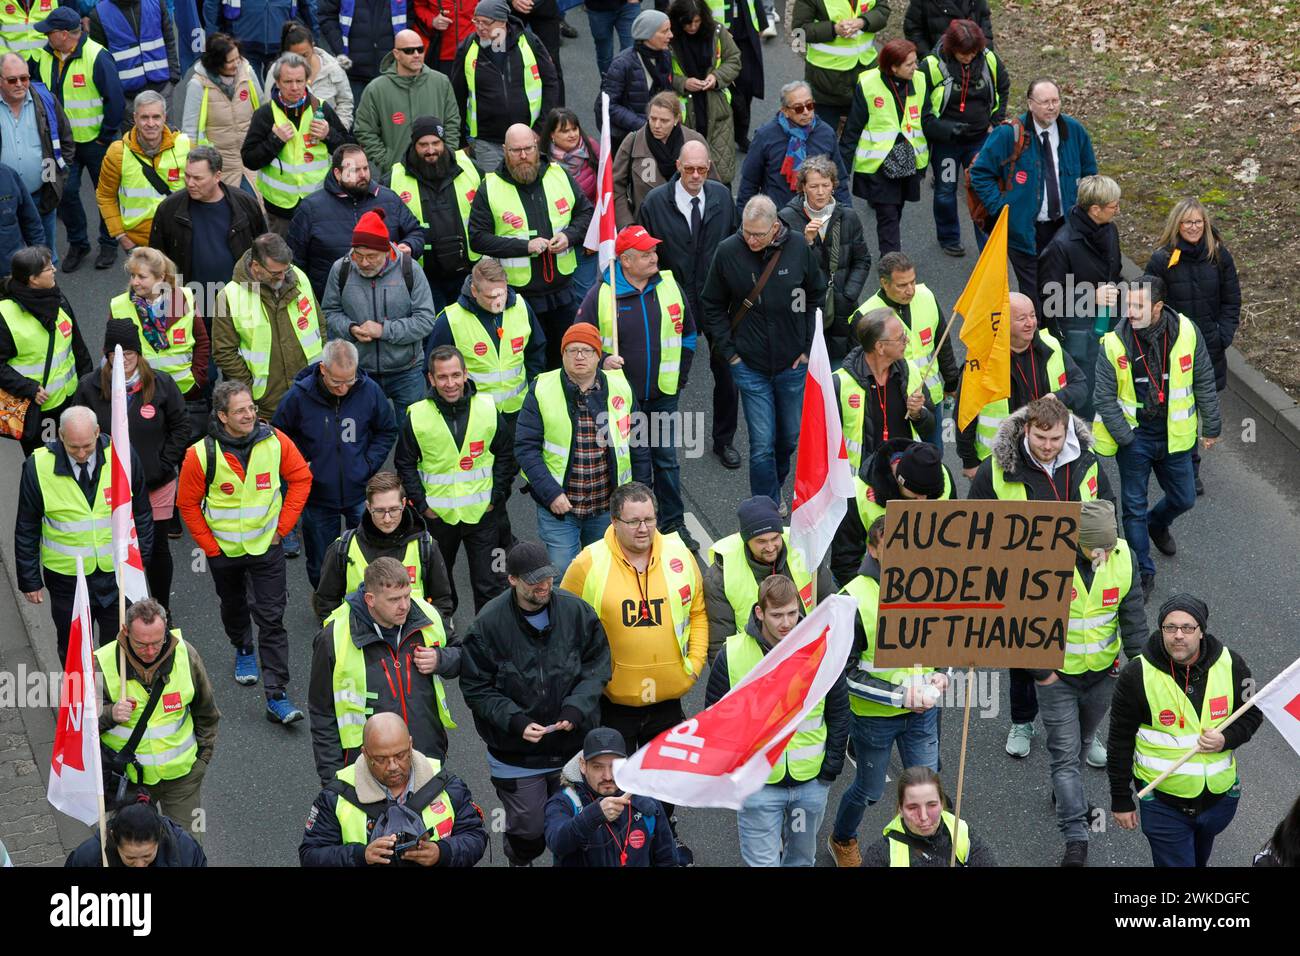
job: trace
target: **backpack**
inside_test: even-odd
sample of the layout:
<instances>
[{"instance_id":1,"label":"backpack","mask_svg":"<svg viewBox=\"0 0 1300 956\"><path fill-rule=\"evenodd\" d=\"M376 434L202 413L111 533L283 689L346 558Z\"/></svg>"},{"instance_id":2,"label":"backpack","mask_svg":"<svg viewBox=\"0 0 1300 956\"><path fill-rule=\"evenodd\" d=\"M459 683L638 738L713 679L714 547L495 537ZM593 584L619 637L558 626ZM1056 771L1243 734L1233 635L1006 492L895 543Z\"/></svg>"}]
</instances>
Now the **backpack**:
<instances>
[{"instance_id":1,"label":"backpack","mask_svg":"<svg viewBox=\"0 0 1300 956\"><path fill-rule=\"evenodd\" d=\"M999 179L998 186L999 192L1003 194L1009 192L1012 186L1013 170L1020 157L1029 144L1028 134L1019 117L1014 116L1005 120L1000 125L1013 127L1016 143L1009 158L1001 164L1001 170L1005 173ZM971 185L971 169L978 159L978 151L965 171L965 181L967 205L971 220L979 228L986 233L990 230L989 213Z\"/></svg>"},{"instance_id":2,"label":"backpack","mask_svg":"<svg viewBox=\"0 0 1300 956\"><path fill-rule=\"evenodd\" d=\"M409 295L412 291L414 282L413 275L413 266L411 256L399 252L398 256L403 278ZM339 293L341 297L350 275L352 262L349 256L342 260L340 267L338 279L339 285Z\"/></svg>"},{"instance_id":3,"label":"backpack","mask_svg":"<svg viewBox=\"0 0 1300 956\"><path fill-rule=\"evenodd\" d=\"M357 533L357 528L345 529L339 539L336 555L339 574L342 581L346 583L350 546ZM432 536L426 532L420 536L418 549L422 572L432 565L434 546Z\"/></svg>"}]
</instances>

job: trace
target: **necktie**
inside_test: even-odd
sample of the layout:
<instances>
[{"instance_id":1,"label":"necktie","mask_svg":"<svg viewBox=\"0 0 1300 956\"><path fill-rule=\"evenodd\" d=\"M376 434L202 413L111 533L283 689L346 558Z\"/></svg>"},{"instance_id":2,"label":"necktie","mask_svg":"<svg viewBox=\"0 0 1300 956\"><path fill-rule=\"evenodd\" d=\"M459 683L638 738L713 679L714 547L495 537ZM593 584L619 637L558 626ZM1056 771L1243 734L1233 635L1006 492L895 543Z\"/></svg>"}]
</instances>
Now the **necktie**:
<instances>
[{"instance_id":1,"label":"necktie","mask_svg":"<svg viewBox=\"0 0 1300 956\"><path fill-rule=\"evenodd\" d=\"M700 197L696 196L691 198L691 209L690 226L692 239L698 241L698 236L702 221L702 216L700 208Z\"/></svg>"},{"instance_id":2,"label":"necktie","mask_svg":"<svg viewBox=\"0 0 1300 956\"><path fill-rule=\"evenodd\" d=\"M1041 135L1044 159L1044 175L1047 203L1047 216L1049 221L1055 221L1061 217L1061 211L1059 183L1050 142L1050 131L1043 131Z\"/></svg>"},{"instance_id":3,"label":"necktie","mask_svg":"<svg viewBox=\"0 0 1300 956\"><path fill-rule=\"evenodd\" d=\"M80 472L79 483L89 503L95 491L91 473L93 465L89 461L78 466Z\"/></svg>"}]
</instances>

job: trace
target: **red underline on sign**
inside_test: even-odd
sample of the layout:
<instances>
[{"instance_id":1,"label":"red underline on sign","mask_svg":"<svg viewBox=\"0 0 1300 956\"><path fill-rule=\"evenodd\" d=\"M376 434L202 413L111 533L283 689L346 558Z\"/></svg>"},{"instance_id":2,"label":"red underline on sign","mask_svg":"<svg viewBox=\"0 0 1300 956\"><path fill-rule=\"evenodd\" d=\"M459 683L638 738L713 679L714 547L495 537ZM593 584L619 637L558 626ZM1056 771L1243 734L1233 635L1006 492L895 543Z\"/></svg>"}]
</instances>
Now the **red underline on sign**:
<instances>
[{"instance_id":1,"label":"red underline on sign","mask_svg":"<svg viewBox=\"0 0 1300 956\"><path fill-rule=\"evenodd\" d=\"M950 610L983 609L1002 610L1007 606L1003 603L955 602L957 603L894 603L881 605L881 610Z\"/></svg>"}]
</instances>

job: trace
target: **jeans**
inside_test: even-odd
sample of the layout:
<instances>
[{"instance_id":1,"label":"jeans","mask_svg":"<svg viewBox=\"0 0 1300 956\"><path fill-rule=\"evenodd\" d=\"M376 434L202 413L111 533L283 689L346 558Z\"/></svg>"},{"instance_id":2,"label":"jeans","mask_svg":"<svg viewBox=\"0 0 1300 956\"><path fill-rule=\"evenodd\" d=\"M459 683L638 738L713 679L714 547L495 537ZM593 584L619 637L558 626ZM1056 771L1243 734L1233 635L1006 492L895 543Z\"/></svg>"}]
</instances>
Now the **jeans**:
<instances>
[{"instance_id":1,"label":"jeans","mask_svg":"<svg viewBox=\"0 0 1300 956\"><path fill-rule=\"evenodd\" d=\"M832 833L835 840L843 843L855 838L867 806L877 803L883 795L890 753L896 743L903 768L925 766L937 772L939 756L938 708L932 708L920 714L910 712L894 717L852 715L850 727L850 735L857 764L854 780L841 798Z\"/></svg>"},{"instance_id":2,"label":"jeans","mask_svg":"<svg viewBox=\"0 0 1300 956\"><path fill-rule=\"evenodd\" d=\"M1157 867L1207 867L1215 839L1231 822L1235 815L1239 800L1239 789L1235 787L1208 809L1192 817L1153 796L1138 803L1141 828L1150 845L1153 865Z\"/></svg>"},{"instance_id":3,"label":"jeans","mask_svg":"<svg viewBox=\"0 0 1300 956\"><path fill-rule=\"evenodd\" d=\"M815 779L795 786L765 785L747 799L737 818L741 854L745 865L752 867L812 867L815 862L818 832L824 819L829 791L829 783Z\"/></svg>"},{"instance_id":4,"label":"jeans","mask_svg":"<svg viewBox=\"0 0 1300 956\"><path fill-rule=\"evenodd\" d=\"M642 403L639 410L647 416L646 436L651 442L650 451L654 492L657 499L659 528L664 533L677 530L682 526L684 509L681 493L681 471L678 456L678 449L682 440L682 429L679 414L679 395L673 394ZM657 413L661 415L659 419L649 417Z\"/></svg>"},{"instance_id":5,"label":"jeans","mask_svg":"<svg viewBox=\"0 0 1300 956\"><path fill-rule=\"evenodd\" d=\"M806 366L784 369L774 374L759 373L750 369L742 360L729 367L741 395L749 436L749 462L751 495L768 495L774 502L781 503L782 488L790 471L791 458L797 446L802 412L803 388L806 375Z\"/></svg>"},{"instance_id":6,"label":"jeans","mask_svg":"<svg viewBox=\"0 0 1300 956\"><path fill-rule=\"evenodd\" d=\"M937 448L942 456L944 448L943 430L944 418L944 409L942 400L934 407L934 423L931 431L927 434L920 436L922 441L930 444Z\"/></svg>"},{"instance_id":7,"label":"jeans","mask_svg":"<svg viewBox=\"0 0 1300 956\"><path fill-rule=\"evenodd\" d=\"M618 34L620 52L633 46L631 32L632 24L642 9L638 2L625 2L616 11L599 11L588 8L587 13L590 28L595 44L598 69L602 78L609 68L613 58L613 37L616 29Z\"/></svg>"},{"instance_id":8,"label":"jeans","mask_svg":"<svg viewBox=\"0 0 1300 956\"><path fill-rule=\"evenodd\" d=\"M322 562L327 549L340 535L340 517L348 529L355 528L359 525L365 506L364 500L352 506L340 508L307 504L302 512L301 527L307 575L314 591L319 584Z\"/></svg>"},{"instance_id":9,"label":"jeans","mask_svg":"<svg viewBox=\"0 0 1300 956\"><path fill-rule=\"evenodd\" d=\"M410 405L423 399L427 392L427 380L422 368L418 366L403 371L377 372L367 371L368 375L378 383L387 397L392 400L399 432L404 428L407 410Z\"/></svg>"},{"instance_id":10,"label":"jeans","mask_svg":"<svg viewBox=\"0 0 1300 956\"><path fill-rule=\"evenodd\" d=\"M41 215L43 230L45 234L45 244L51 251L53 264L57 266L60 261L56 239L57 235L57 208Z\"/></svg>"},{"instance_id":11,"label":"jeans","mask_svg":"<svg viewBox=\"0 0 1300 956\"><path fill-rule=\"evenodd\" d=\"M1066 842L1088 840L1090 825L1082 768L1096 730L1109 706L1114 680L1107 674L1085 691L1059 678L1050 685L1037 685L1037 698L1046 734L1046 744L1050 757L1051 776L1056 805L1057 824Z\"/></svg>"},{"instance_id":12,"label":"jeans","mask_svg":"<svg viewBox=\"0 0 1300 956\"><path fill-rule=\"evenodd\" d=\"M1158 534L1168 530L1175 519L1192 508L1196 499L1194 479L1190 449L1169 455L1166 434L1147 435L1139 428L1133 432L1133 440L1129 445L1119 447L1115 456L1121 482L1122 519L1125 537L1138 563L1141 576L1154 576L1155 568L1150 552L1149 529ZM1153 471L1165 495L1151 510L1147 510L1149 477Z\"/></svg>"},{"instance_id":13,"label":"jeans","mask_svg":"<svg viewBox=\"0 0 1300 956\"><path fill-rule=\"evenodd\" d=\"M58 210L66 229L69 247L90 248L87 217L80 198L80 189L83 171L87 171L93 185L98 184L102 162L107 150L107 146L93 140L88 142L76 144L76 154L68 169L68 176ZM98 239L99 245L116 247L100 215Z\"/></svg>"},{"instance_id":14,"label":"jeans","mask_svg":"<svg viewBox=\"0 0 1300 956\"><path fill-rule=\"evenodd\" d=\"M555 567L557 579L562 579L567 568L583 547L601 539L610 524L610 516L608 510L577 519L570 513L562 517L557 516L545 507L537 504L538 534L547 550L551 564Z\"/></svg>"},{"instance_id":15,"label":"jeans","mask_svg":"<svg viewBox=\"0 0 1300 956\"><path fill-rule=\"evenodd\" d=\"M1084 374L1087 384L1086 397L1072 410L1087 423L1094 419L1093 392L1095 381L1095 370L1100 347L1100 338L1093 330L1093 320L1088 318L1069 318L1060 320L1062 336L1062 347L1074 360Z\"/></svg>"},{"instance_id":16,"label":"jeans","mask_svg":"<svg viewBox=\"0 0 1300 956\"><path fill-rule=\"evenodd\" d=\"M571 277L571 288L573 295L573 301L575 309L580 306L587 293L596 282L598 267L598 254L589 254L581 249L576 251L577 263L575 270Z\"/></svg>"},{"instance_id":17,"label":"jeans","mask_svg":"<svg viewBox=\"0 0 1300 956\"><path fill-rule=\"evenodd\" d=\"M958 247L962 245L957 195L960 187L964 191L964 169L970 166L983 143L981 139L973 142L957 143L936 143L933 147L930 162L934 172L933 213L938 241L941 247Z\"/></svg>"}]
</instances>

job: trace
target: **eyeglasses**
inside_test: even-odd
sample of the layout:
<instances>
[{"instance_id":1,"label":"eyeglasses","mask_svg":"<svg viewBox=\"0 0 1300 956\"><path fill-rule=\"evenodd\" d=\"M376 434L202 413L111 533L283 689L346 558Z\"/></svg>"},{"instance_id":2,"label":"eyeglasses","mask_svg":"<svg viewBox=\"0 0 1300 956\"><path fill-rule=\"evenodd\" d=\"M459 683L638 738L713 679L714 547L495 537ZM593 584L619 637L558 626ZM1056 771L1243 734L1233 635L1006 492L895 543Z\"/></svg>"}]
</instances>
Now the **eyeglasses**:
<instances>
[{"instance_id":1,"label":"eyeglasses","mask_svg":"<svg viewBox=\"0 0 1300 956\"><path fill-rule=\"evenodd\" d=\"M504 149L507 154L522 156L535 152L537 148L535 144L526 147L510 148Z\"/></svg>"},{"instance_id":2,"label":"eyeglasses","mask_svg":"<svg viewBox=\"0 0 1300 956\"><path fill-rule=\"evenodd\" d=\"M1183 226L1193 228L1203 228L1204 224L1204 220L1184 220L1182 223Z\"/></svg>"},{"instance_id":3,"label":"eyeglasses","mask_svg":"<svg viewBox=\"0 0 1300 956\"><path fill-rule=\"evenodd\" d=\"M761 231L757 232L742 228L742 233L745 238L757 240L766 238L772 234L775 224Z\"/></svg>"},{"instance_id":4,"label":"eyeglasses","mask_svg":"<svg viewBox=\"0 0 1300 956\"><path fill-rule=\"evenodd\" d=\"M477 28L484 28L503 21L499 21L488 18L478 17L473 17L471 20L473 26Z\"/></svg>"},{"instance_id":5,"label":"eyeglasses","mask_svg":"<svg viewBox=\"0 0 1300 956\"><path fill-rule=\"evenodd\" d=\"M386 508L369 508L370 513L376 517L393 517L399 515L405 510L404 506Z\"/></svg>"},{"instance_id":6,"label":"eyeglasses","mask_svg":"<svg viewBox=\"0 0 1300 956\"><path fill-rule=\"evenodd\" d=\"M1189 636L1195 633L1199 628L1199 624L1193 623L1191 624L1165 624L1161 625L1161 630L1164 635L1169 636L1173 636L1177 633L1181 633Z\"/></svg>"},{"instance_id":7,"label":"eyeglasses","mask_svg":"<svg viewBox=\"0 0 1300 956\"><path fill-rule=\"evenodd\" d=\"M424 46L413 46L409 47L397 48L399 52L409 55L422 54L426 48Z\"/></svg>"},{"instance_id":8,"label":"eyeglasses","mask_svg":"<svg viewBox=\"0 0 1300 956\"><path fill-rule=\"evenodd\" d=\"M272 281L276 281L283 280L289 273L292 269L292 266L282 270L276 271L268 268L258 263L259 269L268 275Z\"/></svg>"},{"instance_id":9,"label":"eyeglasses","mask_svg":"<svg viewBox=\"0 0 1300 956\"><path fill-rule=\"evenodd\" d=\"M356 383L357 379L355 374L351 378L345 379L336 377L322 365L321 373L323 378L328 385L339 387L350 387Z\"/></svg>"},{"instance_id":10,"label":"eyeglasses","mask_svg":"<svg viewBox=\"0 0 1300 956\"><path fill-rule=\"evenodd\" d=\"M30 83L30 75L21 75L23 76L9 77L4 77L3 80L6 84L13 85L20 85Z\"/></svg>"},{"instance_id":11,"label":"eyeglasses","mask_svg":"<svg viewBox=\"0 0 1300 956\"><path fill-rule=\"evenodd\" d=\"M597 353L594 348L583 346L575 346L564 349L564 354L574 358L587 359L594 357Z\"/></svg>"},{"instance_id":12,"label":"eyeglasses","mask_svg":"<svg viewBox=\"0 0 1300 956\"><path fill-rule=\"evenodd\" d=\"M1047 108L1058 108L1061 104L1060 99L1042 100L1030 98L1028 102Z\"/></svg>"},{"instance_id":13,"label":"eyeglasses","mask_svg":"<svg viewBox=\"0 0 1300 956\"><path fill-rule=\"evenodd\" d=\"M815 108L814 102L810 100L803 103L793 104L788 105L786 108L798 114L812 113Z\"/></svg>"},{"instance_id":14,"label":"eyeglasses","mask_svg":"<svg viewBox=\"0 0 1300 956\"><path fill-rule=\"evenodd\" d=\"M653 528L657 523L657 518L653 517L645 518L641 519L629 520L619 517L614 519L625 525L632 528Z\"/></svg>"},{"instance_id":15,"label":"eyeglasses","mask_svg":"<svg viewBox=\"0 0 1300 956\"><path fill-rule=\"evenodd\" d=\"M700 166L686 165L681 167L681 172L684 174L688 174L707 175L710 166Z\"/></svg>"}]
</instances>

